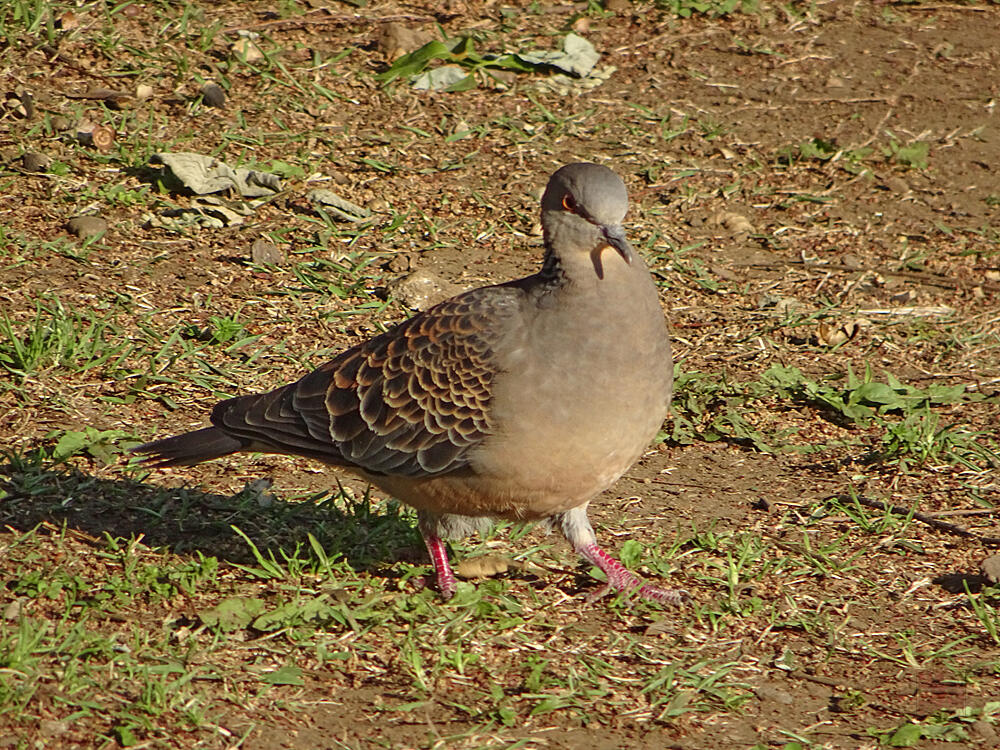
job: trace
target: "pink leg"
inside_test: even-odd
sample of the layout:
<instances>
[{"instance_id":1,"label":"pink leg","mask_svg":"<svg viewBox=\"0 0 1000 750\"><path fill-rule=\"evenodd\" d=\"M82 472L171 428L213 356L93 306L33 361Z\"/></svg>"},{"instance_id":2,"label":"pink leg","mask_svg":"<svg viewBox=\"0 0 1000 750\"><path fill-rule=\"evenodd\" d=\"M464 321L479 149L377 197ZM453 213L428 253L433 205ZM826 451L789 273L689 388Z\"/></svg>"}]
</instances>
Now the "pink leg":
<instances>
[{"instance_id":1,"label":"pink leg","mask_svg":"<svg viewBox=\"0 0 1000 750\"><path fill-rule=\"evenodd\" d=\"M666 604L679 605L683 603L687 595L686 591L679 589L664 589L641 583L637 577L629 571L615 558L606 552L594 542L577 546L577 551L580 555L603 571L606 575L608 580L608 586L620 592L630 592L634 590L643 598ZM608 591L606 586L593 595L594 599L598 598Z\"/></svg>"},{"instance_id":2,"label":"pink leg","mask_svg":"<svg viewBox=\"0 0 1000 750\"><path fill-rule=\"evenodd\" d=\"M424 541L435 569L439 591L444 599L449 599L456 593L457 587L456 580L449 563L445 546L441 539L437 536L429 533L423 533Z\"/></svg>"}]
</instances>

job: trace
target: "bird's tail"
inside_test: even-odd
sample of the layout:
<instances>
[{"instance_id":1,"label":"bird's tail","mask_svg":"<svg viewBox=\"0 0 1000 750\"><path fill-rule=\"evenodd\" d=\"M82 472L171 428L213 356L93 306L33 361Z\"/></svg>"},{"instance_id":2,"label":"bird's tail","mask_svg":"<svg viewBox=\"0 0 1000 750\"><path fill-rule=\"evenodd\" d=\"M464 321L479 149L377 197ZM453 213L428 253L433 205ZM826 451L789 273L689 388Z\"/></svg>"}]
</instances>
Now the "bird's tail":
<instances>
[{"instance_id":1,"label":"bird's tail","mask_svg":"<svg viewBox=\"0 0 1000 750\"><path fill-rule=\"evenodd\" d=\"M213 426L179 435L146 443L133 448L132 452L147 455L142 463L156 467L164 467L192 465L243 450L244 442Z\"/></svg>"}]
</instances>

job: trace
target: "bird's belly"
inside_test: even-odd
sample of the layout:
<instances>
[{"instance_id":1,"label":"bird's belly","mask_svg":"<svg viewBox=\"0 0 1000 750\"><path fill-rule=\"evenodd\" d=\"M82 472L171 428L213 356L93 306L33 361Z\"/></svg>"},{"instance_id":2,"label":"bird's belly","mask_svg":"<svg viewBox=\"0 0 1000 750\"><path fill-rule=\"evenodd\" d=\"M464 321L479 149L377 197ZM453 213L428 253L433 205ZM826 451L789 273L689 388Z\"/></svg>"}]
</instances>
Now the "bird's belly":
<instances>
[{"instance_id":1,"label":"bird's belly","mask_svg":"<svg viewBox=\"0 0 1000 750\"><path fill-rule=\"evenodd\" d=\"M553 370L518 377L524 391L519 396L520 412L515 418L499 419L496 433L484 441L471 457L470 465L479 477L490 477L537 518L575 508L611 486L641 455L657 433L666 415L670 372L669 362L643 361L643 374L631 382L642 382L642 387L629 386L634 373L598 373L584 380L551 377Z\"/></svg>"}]
</instances>

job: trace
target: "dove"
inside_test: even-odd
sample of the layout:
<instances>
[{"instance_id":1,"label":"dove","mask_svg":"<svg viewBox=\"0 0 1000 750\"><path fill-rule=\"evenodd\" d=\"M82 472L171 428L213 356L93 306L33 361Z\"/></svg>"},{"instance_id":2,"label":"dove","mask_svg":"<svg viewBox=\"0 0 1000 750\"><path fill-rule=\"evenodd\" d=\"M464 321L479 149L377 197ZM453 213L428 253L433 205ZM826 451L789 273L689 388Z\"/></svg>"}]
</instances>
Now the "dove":
<instances>
[{"instance_id":1,"label":"dove","mask_svg":"<svg viewBox=\"0 0 1000 750\"><path fill-rule=\"evenodd\" d=\"M539 271L525 278L475 289L450 298L347 350L296 381L264 393L238 396L215 405L208 427L135 447L152 467L186 466L240 452L280 453L303 457L351 472L417 510L418 526L436 573L439 592L450 599L457 587L444 542L484 529L494 519L544 522L560 530L577 553L606 574L605 590L617 590L662 603L679 604L685 592L645 584L599 544L587 514L589 502L613 485L650 445L667 415L672 393L672 358L665 317L648 267L627 239L622 223L629 206L624 182L608 167L591 163L572 163L552 174L540 202L545 254Z\"/></svg>"}]
</instances>

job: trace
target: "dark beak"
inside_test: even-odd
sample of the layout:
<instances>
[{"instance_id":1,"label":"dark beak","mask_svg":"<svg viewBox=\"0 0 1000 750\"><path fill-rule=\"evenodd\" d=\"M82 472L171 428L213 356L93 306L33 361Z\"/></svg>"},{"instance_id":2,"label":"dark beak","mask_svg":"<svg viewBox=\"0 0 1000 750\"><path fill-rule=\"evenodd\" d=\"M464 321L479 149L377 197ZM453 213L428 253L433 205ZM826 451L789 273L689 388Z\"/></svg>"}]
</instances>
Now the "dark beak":
<instances>
[{"instance_id":1,"label":"dark beak","mask_svg":"<svg viewBox=\"0 0 1000 750\"><path fill-rule=\"evenodd\" d=\"M628 241L625 236L624 229L619 225L602 225L601 228L603 236L609 246L613 247L625 261L627 264L631 264L634 253L634 250Z\"/></svg>"}]
</instances>

